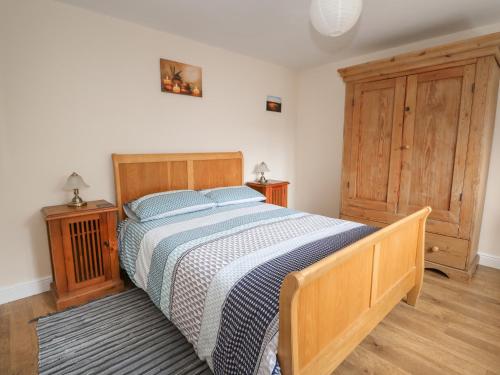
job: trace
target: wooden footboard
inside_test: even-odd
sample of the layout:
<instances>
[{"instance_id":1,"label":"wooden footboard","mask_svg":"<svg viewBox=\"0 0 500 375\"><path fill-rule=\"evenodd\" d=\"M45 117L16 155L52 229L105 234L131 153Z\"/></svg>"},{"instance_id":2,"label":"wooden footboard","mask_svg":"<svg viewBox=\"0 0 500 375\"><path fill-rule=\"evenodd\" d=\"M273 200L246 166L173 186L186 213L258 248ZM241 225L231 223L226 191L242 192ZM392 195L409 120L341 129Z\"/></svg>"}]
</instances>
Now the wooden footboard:
<instances>
[{"instance_id":1,"label":"wooden footboard","mask_svg":"<svg viewBox=\"0 0 500 375\"><path fill-rule=\"evenodd\" d=\"M312 374L310 375L330 374L390 311L404 296L410 305L415 305L420 292L423 280L425 223L431 209L427 207L343 249L301 271L288 274L283 283L280 296L280 316L278 356L283 375Z\"/></svg>"}]
</instances>

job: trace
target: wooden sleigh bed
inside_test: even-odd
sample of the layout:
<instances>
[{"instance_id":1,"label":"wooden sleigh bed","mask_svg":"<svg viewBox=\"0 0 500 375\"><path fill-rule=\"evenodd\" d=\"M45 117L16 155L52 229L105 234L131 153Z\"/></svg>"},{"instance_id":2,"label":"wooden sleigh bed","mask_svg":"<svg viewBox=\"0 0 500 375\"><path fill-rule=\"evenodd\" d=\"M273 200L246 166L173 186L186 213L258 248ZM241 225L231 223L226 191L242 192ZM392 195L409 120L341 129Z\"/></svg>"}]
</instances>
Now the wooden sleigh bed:
<instances>
[{"instance_id":1,"label":"wooden sleigh bed","mask_svg":"<svg viewBox=\"0 0 500 375\"><path fill-rule=\"evenodd\" d=\"M408 304L415 305L419 296L423 280L425 223L431 209L427 207L389 226L384 228L300 271L289 274L282 284L280 297L278 357L283 374L330 374L390 311L405 297ZM242 185L243 181L243 156L241 152L224 152L220 153L153 154L113 154L113 161L117 203L120 219L124 219L123 204L144 195L162 191L182 189L205 189L217 187Z\"/></svg>"}]
</instances>

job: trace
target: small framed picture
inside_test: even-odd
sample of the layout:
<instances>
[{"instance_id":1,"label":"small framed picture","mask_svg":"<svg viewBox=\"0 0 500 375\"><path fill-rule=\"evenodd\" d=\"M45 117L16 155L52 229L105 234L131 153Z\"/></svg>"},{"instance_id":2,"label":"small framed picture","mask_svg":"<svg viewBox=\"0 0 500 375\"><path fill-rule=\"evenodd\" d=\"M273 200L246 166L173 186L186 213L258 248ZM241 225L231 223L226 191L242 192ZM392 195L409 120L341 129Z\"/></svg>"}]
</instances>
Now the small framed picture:
<instances>
[{"instance_id":1,"label":"small framed picture","mask_svg":"<svg viewBox=\"0 0 500 375\"><path fill-rule=\"evenodd\" d=\"M282 100L280 97L274 96L267 96L266 106L266 110L268 111L277 112L282 112Z\"/></svg>"}]
</instances>

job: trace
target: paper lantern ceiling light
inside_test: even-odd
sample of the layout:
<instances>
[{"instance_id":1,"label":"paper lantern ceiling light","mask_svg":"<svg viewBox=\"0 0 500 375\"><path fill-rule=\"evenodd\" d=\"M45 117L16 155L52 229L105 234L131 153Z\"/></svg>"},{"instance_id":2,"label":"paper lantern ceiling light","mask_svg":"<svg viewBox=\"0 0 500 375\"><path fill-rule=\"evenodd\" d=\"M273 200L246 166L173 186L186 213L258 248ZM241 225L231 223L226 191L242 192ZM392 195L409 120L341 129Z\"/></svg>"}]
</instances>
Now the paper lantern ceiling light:
<instances>
[{"instance_id":1,"label":"paper lantern ceiling light","mask_svg":"<svg viewBox=\"0 0 500 375\"><path fill-rule=\"evenodd\" d=\"M362 0L312 0L310 11L310 15L311 23L318 32L325 35L335 37L343 34L349 30L355 25L359 18L362 10Z\"/></svg>"}]
</instances>

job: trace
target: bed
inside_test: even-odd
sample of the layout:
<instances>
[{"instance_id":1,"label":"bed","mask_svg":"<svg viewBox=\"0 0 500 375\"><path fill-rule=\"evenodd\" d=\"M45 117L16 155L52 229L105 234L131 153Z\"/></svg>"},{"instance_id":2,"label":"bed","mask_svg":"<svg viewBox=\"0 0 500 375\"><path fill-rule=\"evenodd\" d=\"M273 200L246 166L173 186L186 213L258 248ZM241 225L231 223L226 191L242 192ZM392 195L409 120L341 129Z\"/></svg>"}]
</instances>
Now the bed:
<instances>
[{"instance_id":1,"label":"bed","mask_svg":"<svg viewBox=\"0 0 500 375\"><path fill-rule=\"evenodd\" d=\"M126 218L123 204L148 194L171 190L190 189L198 190L243 185L243 156L241 152L218 153L113 155L116 196L120 219L119 244L121 264L136 285L145 290L156 305L180 330L193 345L200 358L206 361L215 373L294 374L330 374L403 297L409 305L416 305L422 284L424 263L423 251L425 224L431 208L425 208L381 230L356 223L306 213L258 202L251 202L209 209L141 223Z\"/></svg>"}]
</instances>

